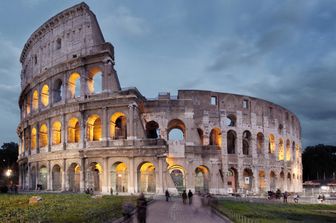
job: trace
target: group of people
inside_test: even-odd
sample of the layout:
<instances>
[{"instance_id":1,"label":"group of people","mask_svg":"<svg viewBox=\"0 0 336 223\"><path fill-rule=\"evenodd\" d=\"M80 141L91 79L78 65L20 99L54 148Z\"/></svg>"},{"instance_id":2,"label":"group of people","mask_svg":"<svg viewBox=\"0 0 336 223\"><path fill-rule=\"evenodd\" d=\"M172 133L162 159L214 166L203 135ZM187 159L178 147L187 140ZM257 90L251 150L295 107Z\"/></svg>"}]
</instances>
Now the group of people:
<instances>
[{"instance_id":1,"label":"group of people","mask_svg":"<svg viewBox=\"0 0 336 223\"><path fill-rule=\"evenodd\" d=\"M187 194L185 189L181 195L182 197L183 204L186 204L187 202L187 198L189 202L188 203L191 204L192 204L192 200L193 194L191 190L187 191L189 192ZM168 190L166 190L165 193L166 201L168 202L170 199L170 194Z\"/></svg>"}]
</instances>

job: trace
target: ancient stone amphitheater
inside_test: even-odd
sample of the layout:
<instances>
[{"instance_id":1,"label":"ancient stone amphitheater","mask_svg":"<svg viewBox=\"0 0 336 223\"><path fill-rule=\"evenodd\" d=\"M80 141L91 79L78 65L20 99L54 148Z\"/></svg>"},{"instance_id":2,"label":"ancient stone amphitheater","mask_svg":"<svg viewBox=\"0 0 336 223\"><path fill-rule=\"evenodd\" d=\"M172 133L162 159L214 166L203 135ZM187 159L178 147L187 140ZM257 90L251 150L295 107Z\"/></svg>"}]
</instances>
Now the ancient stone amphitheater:
<instances>
[{"instance_id":1,"label":"ancient stone amphitheater","mask_svg":"<svg viewBox=\"0 0 336 223\"><path fill-rule=\"evenodd\" d=\"M160 93L156 99L147 99L135 88L121 88L114 66L114 48L110 43L105 41L94 14L85 3L81 3L61 12L47 21L33 33L24 46L20 59L22 64L21 83L22 89L19 99L19 106L21 110L21 120L17 130L20 140L19 156L20 186L21 190L43 190L83 192L87 187L102 193L136 193L140 192L162 194L167 189L174 194L185 189L218 194L241 193L257 194L270 190L302 191L301 140L299 119L293 113L278 105L264 100L242 95L196 90L179 90L177 96L172 96L168 93Z\"/></svg>"}]
</instances>

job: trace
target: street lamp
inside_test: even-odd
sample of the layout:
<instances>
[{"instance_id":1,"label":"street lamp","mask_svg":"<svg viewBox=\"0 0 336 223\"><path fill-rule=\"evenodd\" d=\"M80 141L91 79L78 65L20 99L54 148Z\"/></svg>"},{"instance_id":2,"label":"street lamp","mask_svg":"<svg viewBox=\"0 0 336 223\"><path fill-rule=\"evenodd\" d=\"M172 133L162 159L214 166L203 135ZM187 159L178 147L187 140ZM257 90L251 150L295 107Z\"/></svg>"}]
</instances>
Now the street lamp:
<instances>
[{"instance_id":1,"label":"street lamp","mask_svg":"<svg viewBox=\"0 0 336 223\"><path fill-rule=\"evenodd\" d=\"M5 173L5 175L9 178L12 174L12 170L11 169L7 169Z\"/></svg>"}]
</instances>

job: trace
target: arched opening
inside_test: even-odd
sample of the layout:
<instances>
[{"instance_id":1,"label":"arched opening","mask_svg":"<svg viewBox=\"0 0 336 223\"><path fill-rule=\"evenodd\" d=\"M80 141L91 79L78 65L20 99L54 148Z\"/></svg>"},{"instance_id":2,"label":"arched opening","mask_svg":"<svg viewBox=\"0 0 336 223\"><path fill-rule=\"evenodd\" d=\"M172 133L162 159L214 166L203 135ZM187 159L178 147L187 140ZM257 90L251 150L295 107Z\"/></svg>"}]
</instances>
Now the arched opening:
<instances>
[{"instance_id":1,"label":"arched opening","mask_svg":"<svg viewBox=\"0 0 336 223\"><path fill-rule=\"evenodd\" d=\"M30 176L31 184L29 186L31 190L32 188L32 190L36 189L36 176L37 178L36 173L36 169L34 165L31 169Z\"/></svg>"},{"instance_id":2,"label":"arched opening","mask_svg":"<svg viewBox=\"0 0 336 223\"><path fill-rule=\"evenodd\" d=\"M49 86L45 84L46 85L43 85L41 92L41 102L43 106L48 106L49 102Z\"/></svg>"},{"instance_id":3,"label":"arched opening","mask_svg":"<svg viewBox=\"0 0 336 223\"><path fill-rule=\"evenodd\" d=\"M295 148L296 152L295 150L295 156L296 160L299 160L300 156L300 152L299 147L296 143Z\"/></svg>"},{"instance_id":4,"label":"arched opening","mask_svg":"<svg viewBox=\"0 0 336 223\"><path fill-rule=\"evenodd\" d=\"M278 160L284 160L284 144L282 139L280 137L279 141L279 145L278 149L279 147L278 156Z\"/></svg>"},{"instance_id":5,"label":"arched opening","mask_svg":"<svg viewBox=\"0 0 336 223\"><path fill-rule=\"evenodd\" d=\"M102 181L101 177L103 172L102 166L98 163L96 162L92 162L89 166L89 168L87 173L88 177L87 180L88 178L87 184L88 182L88 188L92 188L95 191L100 191L101 193L102 185Z\"/></svg>"},{"instance_id":6,"label":"arched opening","mask_svg":"<svg viewBox=\"0 0 336 223\"><path fill-rule=\"evenodd\" d=\"M227 178L227 180L229 193L233 193L237 192L238 184L238 173L236 169L234 168L230 168L227 173L228 180Z\"/></svg>"},{"instance_id":7,"label":"arched opening","mask_svg":"<svg viewBox=\"0 0 336 223\"><path fill-rule=\"evenodd\" d=\"M195 173L195 192L206 193L210 192L209 191L209 169L206 167L202 165L197 167L196 166Z\"/></svg>"},{"instance_id":8,"label":"arched opening","mask_svg":"<svg viewBox=\"0 0 336 223\"><path fill-rule=\"evenodd\" d=\"M250 151L251 139L251 133L248 131L244 131L243 134L243 139L242 143L243 149L243 155L250 155Z\"/></svg>"},{"instance_id":9,"label":"arched opening","mask_svg":"<svg viewBox=\"0 0 336 223\"><path fill-rule=\"evenodd\" d=\"M155 193L156 189L156 181L155 166L150 162L144 162L138 166L138 191L140 192L151 193Z\"/></svg>"},{"instance_id":10,"label":"arched opening","mask_svg":"<svg viewBox=\"0 0 336 223\"><path fill-rule=\"evenodd\" d=\"M146 134L147 138L151 139L155 139L159 138L160 133L159 132L159 127L158 123L154 121L151 121L146 123Z\"/></svg>"},{"instance_id":11,"label":"arched opening","mask_svg":"<svg viewBox=\"0 0 336 223\"><path fill-rule=\"evenodd\" d=\"M39 138L40 140L39 145L40 147L44 147L48 145L48 129L46 125L47 124L42 124L40 128L39 134Z\"/></svg>"},{"instance_id":12,"label":"arched opening","mask_svg":"<svg viewBox=\"0 0 336 223\"><path fill-rule=\"evenodd\" d=\"M269 152L270 154L274 154L275 150L275 138L273 134L270 134L269 139Z\"/></svg>"},{"instance_id":13,"label":"arched opening","mask_svg":"<svg viewBox=\"0 0 336 223\"><path fill-rule=\"evenodd\" d=\"M170 167L168 169L173 182L178 192L181 193L184 191L182 190L186 190L185 183L185 171L183 167L178 165L174 165Z\"/></svg>"},{"instance_id":14,"label":"arched opening","mask_svg":"<svg viewBox=\"0 0 336 223\"><path fill-rule=\"evenodd\" d=\"M80 127L79 122L77 118L71 118L68 122L68 143L78 143L80 139Z\"/></svg>"},{"instance_id":15,"label":"arched opening","mask_svg":"<svg viewBox=\"0 0 336 223\"><path fill-rule=\"evenodd\" d=\"M296 160L295 147L295 143L293 140L292 145L292 152L293 160Z\"/></svg>"},{"instance_id":16,"label":"arched opening","mask_svg":"<svg viewBox=\"0 0 336 223\"><path fill-rule=\"evenodd\" d=\"M243 185L244 190L249 191L253 190L252 189L253 183L253 173L251 169L247 168L246 169L245 168L243 172L244 182L244 187Z\"/></svg>"},{"instance_id":17,"label":"arched opening","mask_svg":"<svg viewBox=\"0 0 336 223\"><path fill-rule=\"evenodd\" d=\"M222 144L222 139L221 130L219 128L215 128L211 130L210 135L210 139L209 143L210 145L214 145L218 147L219 150Z\"/></svg>"},{"instance_id":18,"label":"arched opening","mask_svg":"<svg viewBox=\"0 0 336 223\"><path fill-rule=\"evenodd\" d=\"M53 90L53 99L54 103L56 103L62 100L63 84L61 79L58 79L54 81Z\"/></svg>"},{"instance_id":19,"label":"arched opening","mask_svg":"<svg viewBox=\"0 0 336 223\"><path fill-rule=\"evenodd\" d=\"M281 135L283 132L283 126L284 125L280 124L279 123L278 130L279 135Z\"/></svg>"},{"instance_id":20,"label":"arched opening","mask_svg":"<svg viewBox=\"0 0 336 223\"><path fill-rule=\"evenodd\" d=\"M168 126L168 140L172 140L183 141L185 138L185 133L186 129L185 125L181 120L177 119L172 119L174 120L169 121Z\"/></svg>"},{"instance_id":21,"label":"arched opening","mask_svg":"<svg viewBox=\"0 0 336 223\"><path fill-rule=\"evenodd\" d=\"M112 166L112 170L111 177L112 182L111 184L113 191L118 192L127 192L128 190L128 172L127 165L123 162L117 162Z\"/></svg>"},{"instance_id":22,"label":"arched opening","mask_svg":"<svg viewBox=\"0 0 336 223\"><path fill-rule=\"evenodd\" d=\"M265 192L266 190L265 174L265 172L263 171L259 171L259 191L261 192Z\"/></svg>"},{"instance_id":23,"label":"arched opening","mask_svg":"<svg viewBox=\"0 0 336 223\"><path fill-rule=\"evenodd\" d=\"M52 169L52 188L54 191L58 191L62 189L62 184L61 169L59 165L54 165L54 167Z\"/></svg>"},{"instance_id":24,"label":"arched opening","mask_svg":"<svg viewBox=\"0 0 336 223\"><path fill-rule=\"evenodd\" d=\"M229 114L225 119L225 123L227 126L232 127L236 126L236 123L237 119L235 115L233 114Z\"/></svg>"},{"instance_id":25,"label":"arched opening","mask_svg":"<svg viewBox=\"0 0 336 223\"><path fill-rule=\"evenodd\" d=\"M30 114L31 108L31 96L29 95L27 95L26 104L26 113L27 115Z\"/></svg>"},{"instance_id":26,"label":"arched opening","mask_svg":"<svg viewBox=\"0 0 336 223\"><path fill-rule=\"evenodd\" d=\"M270 190L272 191L276 191L277 187L276 189L276 175L273 170L272 172L271 170L270 175Z\"/></svg>"},{"instance_id":27,"label":"arched opening","mask_svg":"<svg viewBox=\"0 0 336 223\"><path fill-rule=\"evenodd\" d=\"M257 152L258 154L262 154L263 153L264 143L264 136L260 131L257 135Z\"/></svg>"},{"instance_id":28,"label":"arched opening","mask_svg":"<svg viewBox=\"0 0 336 223\"><path fill-rule=\"evenodd\" d=\"M200 145L204 145L204 133L202 129L198 128L197 129L197 130L200 142Z\"/></svg>"},{"instance_id":29,"label":"arched opening","mask_svg":"<svg viewBox=\"0 0 336 223\"><path fill-rule=\"evenodd\" d=\"M279 187L281 191L284 191L284 189L285 183L284 185L285 181L285 176L283 171L281 171L280 174L280 178Z\"/></svg>"},{"instance_id":30,"label":"arched opening","mask_svg":"<svg viewBox=\"0 0 336 223\"><path fill-rule=\"evenodd\" d=\"M102 91L102 72L100 68L98 67L94 67L89 70L87 84L89 93L92 94L97 93L101 93Z\"/></svg>"},{"instance_id":31,"label":"arched opening","mask_svg":"<svg viewBox=\"0 0 336 223\"><path fill-rule=\"evenodd\" d=\"M47 183L48 169L44 166L42 166L39 171L39 184L41 185L41 189L44 190L48 189L47 188Z\"/></svg>"},{"instance_id":32,"label":"arched opening","mask_svg":"<svg viewBox=\"0 0 336 223\"><path fill-rule=\"evenodd\" d=\"M79 97L80 95L80 74L78 73L72 73L69 78L68 83L68 90L71 98Z\"/></svg>"},{"instance_id":33,"label":"arched opening","mask_svg":"<svg viewBox=\"0 0 336 223\"><path fill-rule=\"evenodd\" d=\"M39 99L38 91L36 89L33 93L33 103L32 101L33 106L33 110L37 111L36 110L38 109Z\"/></svg>"},{"instance_id":34,"label":"arched opening","mask_svg":"<svg viewBox=\"0 0 336 223\"><path fill-rule=\"evenodd\" d=\"M287 191L292 191L292 186L291 175L289 172L287 175Z\"/></svg>"},{"instance_id":35,"label":"arched opening","mask_svg":"<svg viewBox=\"0 0 336 223\"><path fill-rule=\"evenodd\" d=\"M235 154L236 152L236 132L232 130L229 130L227 133L227 150L228 154Z\"/></svg>"},{"instance_id":36,"label":"arched opening","mask_svg":"<svg viewBox=\"0 0 336 223\"><path fill-rule=\"evenodd\" d=\"M127 121L126 116L124 113L120 112L117 112L113 114L110 119L110 137L113 139L127 139Z\"/></svg>"},{"instance_id":37,"label":"arched opening","mask_svg":"<svg viewBox=\"0 0 336 223\"><path fill-rule=\"evenodd\" d=\"M52 126L52 145L57 145L61 143L61 128L62 126L60 122L59 121L55 121Z\"/></svg>"},{"instance_id":38,"label":"arched opening","mask_svg":"<svg viewBox=\"0 0 336 223\"><path fill-rule=\"evenodd\" d=\"M290 161L291 159L290 146L290 142L287 138L286 143L286 161Z\"/></svg>"},{"instance_id":39,"label":"arched opening","mask_svg":"<svg viewBox=\"0 0 336 223\"><path fill-rule=\"evenodd\" d=\"M37 145L36 143L37 137L37 132L36 128L32 128L31 133L31 148L32 150L36 149Z\"/></svg>"},{"instance_id":40,"label":"arched opening","mask_svg":"<svg viewBox=\"0 0 336 223\"><path fill-rule=\"evenodd\" d=\"M90 141L100 141L102 136L102 131L101 120L99 116L95 114L90 116L89 117L87 121L87 140Z\"/></svg>"},{"instance_id":41,"label":"arched opening","mask_svg":"<svg viewBox=\"0 0 336 223\"><path fill-rule=\"evenodd\" d=\"M72 163L69 168L68 171L69 189L69 191L75 192L79 192L80 190L80 166L76 163Z\"/></svg>"}]
</instances>

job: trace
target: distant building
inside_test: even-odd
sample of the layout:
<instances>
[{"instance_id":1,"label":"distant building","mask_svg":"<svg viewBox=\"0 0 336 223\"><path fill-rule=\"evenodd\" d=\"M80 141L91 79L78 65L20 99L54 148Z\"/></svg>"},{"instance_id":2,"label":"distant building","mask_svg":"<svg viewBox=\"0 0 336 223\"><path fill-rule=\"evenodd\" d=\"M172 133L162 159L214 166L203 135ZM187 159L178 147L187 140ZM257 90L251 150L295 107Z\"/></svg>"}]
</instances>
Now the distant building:
<instances>
[{"instance_id":1,"label":"distant building","mask_svg":"<svg viewBox=\"0 0 336 223\"><path fill-rule=\"evenodd\" d=\"M279 188L283 191L302 191L301 132L299 120L293 113L280 106L264 100L242 95L196 90L179 90L176 98L167 93L160 93L157 99L147 99L135 88L121 89L117 74L114 68L114 47L105 41L95 16L85 3L81 3L61 12L47 21L32 34L23 48L20 60L22 64L21 83L22 89L19 99L21 114L21 120L17 131L20 138L19 160L20 172L20 186L22 190L81 191L90 188L103 193L134 193L141 192L163 194L166 189L176 193L184 189L221 194L240 192L258 193Z\"/></svg>"}]
</instances>

